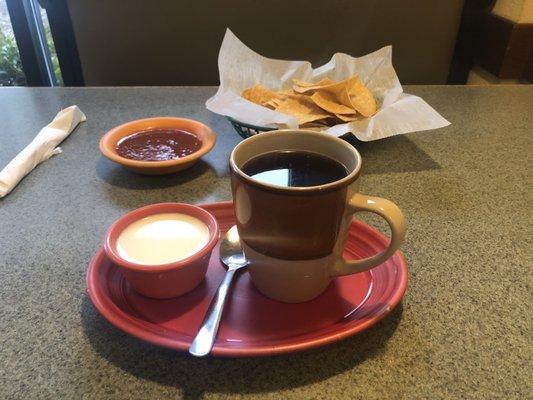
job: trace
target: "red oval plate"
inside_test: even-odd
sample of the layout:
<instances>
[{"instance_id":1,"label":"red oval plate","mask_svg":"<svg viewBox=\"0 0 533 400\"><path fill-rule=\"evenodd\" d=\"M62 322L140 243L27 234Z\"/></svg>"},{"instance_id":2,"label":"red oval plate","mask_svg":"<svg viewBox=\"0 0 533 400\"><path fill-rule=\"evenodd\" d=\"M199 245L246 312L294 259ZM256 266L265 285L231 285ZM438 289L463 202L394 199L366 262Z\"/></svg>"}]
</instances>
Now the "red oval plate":
<instances>
[{"instance_id":1,"label":"red oval plate","mask_svg":"<svg viewBox=\"0 0 533 400\"><path fill-rule=\"evenodd\" d=\"M384 263L368 272L336 278L324 293L316 299L303 303L291 304L274 301L260 294L254 287L246 272L239 275L233 287L222 319L218 336L212 351L212 355L229 357L264 356L294 352L312 348L335 342L365 330L379 321L399 303L406 290L408 272L402 253L398 252ZM208 306L226 270L220 263L217 244L213 252L205 281L192 292L177 298L166 300L159 300L147 298L133 291L119 269L109 260L101 248L90 263L87 274L87 291L95 307L114 326L136 337L158 345L182 351L187 351L203 319ZM390 242L385 236L360 221L354 221L351 225L344 254L347 259L355 259L369 256L383 249ZM232 202L223 202L201 206L214 215L218 221L223 234L235 223Z\"/></svg>"}]
</instances>

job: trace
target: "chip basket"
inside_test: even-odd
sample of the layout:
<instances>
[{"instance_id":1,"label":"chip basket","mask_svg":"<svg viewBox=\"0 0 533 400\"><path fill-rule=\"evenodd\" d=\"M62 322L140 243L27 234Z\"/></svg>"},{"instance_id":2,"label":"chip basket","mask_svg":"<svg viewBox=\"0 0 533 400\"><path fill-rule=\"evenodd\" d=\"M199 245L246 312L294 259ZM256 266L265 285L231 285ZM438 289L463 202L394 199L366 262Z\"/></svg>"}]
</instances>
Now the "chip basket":
<instances>
[{"instance_id":1,"label":"chip basket","mask_svg":"<svg viewBox=\"0 0 533 400\"><path fill-rule=\"evenodd\" d=\"M228 120L232 125L239 135L245 139L260 133L270 131L278 129L277 128L258 126L241 122L230 117L226 116ZM352 141L358 142L358 140L349 132L339 137L339 138L347 141L353 144Z\"/></svg>"},{"instance_id":2,"label":"chip basket","mask_svg":"<svg viewBox=\"0 0 533 400\"><path fill-rule=\"evenodd\" d=\"M228 116L226 117L232 125L239 135L245 139L257 134L268 131L275 130L276 128L260 126L244 123L236 120Z\"/></svg>"}]
</instances>

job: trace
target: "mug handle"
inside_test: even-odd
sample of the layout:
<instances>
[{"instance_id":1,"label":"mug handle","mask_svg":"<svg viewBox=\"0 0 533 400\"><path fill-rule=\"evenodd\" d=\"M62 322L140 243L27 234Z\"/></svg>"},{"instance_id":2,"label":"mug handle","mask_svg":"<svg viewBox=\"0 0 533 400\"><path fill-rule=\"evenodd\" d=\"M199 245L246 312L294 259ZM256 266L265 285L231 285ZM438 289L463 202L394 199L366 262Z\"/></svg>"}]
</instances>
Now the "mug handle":
<instances>
[{"instance_id":1,"label":"mug handle","mask_svg":"<svg viewBox=\"0 0 533 400\"><path fill-rule=\"evenodd\" d=\"M391 230L391 240L387 249L373 256L358 260L346 260L342 257L334 264L331 273L332 276L339 276L352 274L366 271L382 263L390 257L401 245L405 237L406 228L405 227L405 220L403 214L397 205L390 201L382 198L364 195L357 193L351 197L348 203L349 211L353 214L363 211L367 211L378 214L388 222Z\"/></svg>"}]
</instances>

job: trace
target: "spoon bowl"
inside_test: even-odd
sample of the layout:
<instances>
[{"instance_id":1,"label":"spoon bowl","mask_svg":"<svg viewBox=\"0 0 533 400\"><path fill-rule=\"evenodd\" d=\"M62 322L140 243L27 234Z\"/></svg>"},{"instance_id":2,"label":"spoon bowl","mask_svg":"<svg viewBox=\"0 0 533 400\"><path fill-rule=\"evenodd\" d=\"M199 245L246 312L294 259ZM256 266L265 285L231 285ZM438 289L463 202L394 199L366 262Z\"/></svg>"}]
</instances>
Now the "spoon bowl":
<instances>
[{"instance_id":1,"label":"spoon bowl","mask_svg":"<svg viewBox=\"0 0 533 400\"><path fill-rule=\"evenodd\" d=\"M244 253L241 246L240 241L239 234L235 225L228 230L220 246L219 256L221 261L225 267L229 268L238 269L245 267L247 263Z\"/></svg>"}]
</instances>

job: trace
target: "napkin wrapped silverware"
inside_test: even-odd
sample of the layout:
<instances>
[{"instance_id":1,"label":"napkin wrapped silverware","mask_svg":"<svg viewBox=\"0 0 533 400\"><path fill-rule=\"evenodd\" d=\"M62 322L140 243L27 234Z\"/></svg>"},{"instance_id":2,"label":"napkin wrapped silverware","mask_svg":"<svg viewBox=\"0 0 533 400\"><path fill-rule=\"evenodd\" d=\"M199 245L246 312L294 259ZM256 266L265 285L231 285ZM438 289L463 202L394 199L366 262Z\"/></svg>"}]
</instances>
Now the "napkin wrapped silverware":
<instances>
[{"instance_id":1,"label":"napkin wrapped silverware","mask_svg":"<svg viewBox=\"0 0 533 400\"><path fill-rule=\"evenodd\" d=\"M58 146L75 128L81 121L86 121L86 116L75 104L60 111L55 117L52 122L40 130L40 131L30 144L17 155L0 173L0 198L5 196L30 172L39 164L48 159L53 155L62 152Z\"/></svg>"}]
</instances>

